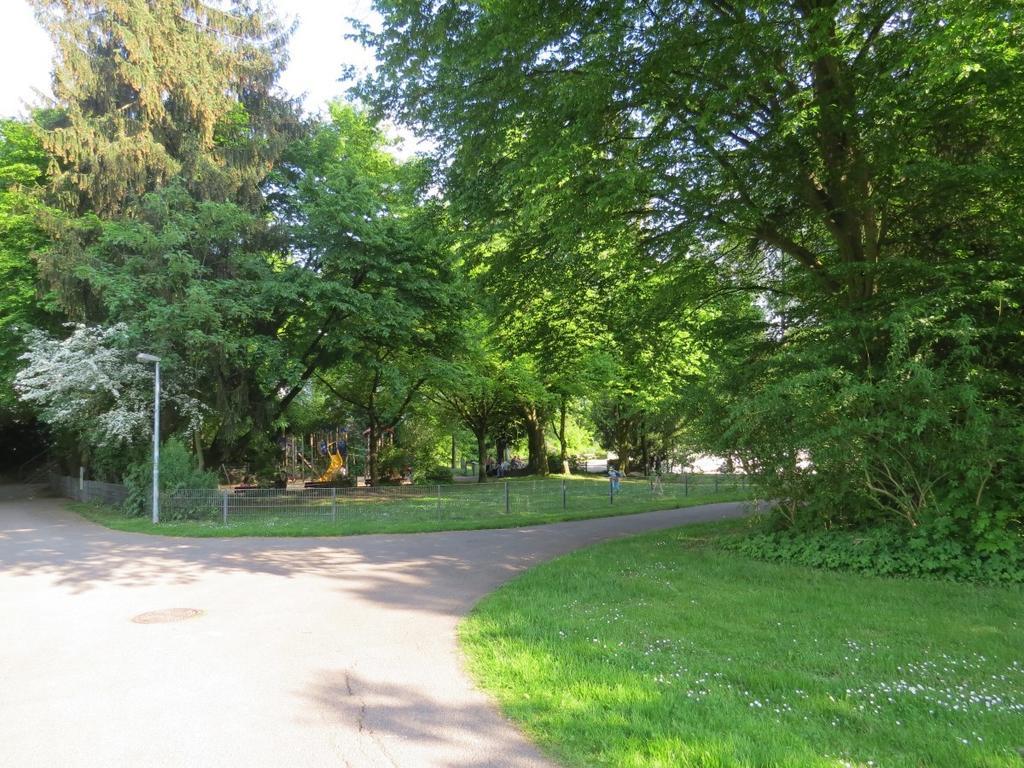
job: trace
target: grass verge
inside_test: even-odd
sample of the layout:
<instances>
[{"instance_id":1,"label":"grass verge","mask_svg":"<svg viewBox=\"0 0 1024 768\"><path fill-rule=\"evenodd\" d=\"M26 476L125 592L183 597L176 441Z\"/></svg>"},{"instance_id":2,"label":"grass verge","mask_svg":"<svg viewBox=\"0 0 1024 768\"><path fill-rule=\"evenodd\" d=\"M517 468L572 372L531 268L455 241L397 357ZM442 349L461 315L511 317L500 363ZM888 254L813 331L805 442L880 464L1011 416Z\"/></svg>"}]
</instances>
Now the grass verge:
<instances>
[{"instance_id":1,"label":"grass verge","mask_svg":"<svg viewBox=\"0 0 1024 768\"><path fill-rule=\"evenodd\" d=\"M519 490L510 512L504 512L504 505L471 497L439 500L433 497L368 501L341 506L336 515L272 514L252 518L230 519L226 525L216 519L165 521L155 525L145 517L127 517L115 508L96 504L72 503L70 508L90 520L115 530L173 536L201 537L278 536L331 536L382 533L405 533L503 528L621 515L723 502L745 501L753 497L748 489L701 490L685 497L670 495L651 497L641 494L619 497L612 506L602 492L589 496L578 493L563 510L560 499L541 489L534 495Z\"/></svg>"},{"instance_id":2,"label":"grass verge","mask_svg":"<svg viewBox=\"0 0 1024 768\"><path fill-rule=\"evenodd\" d=\"M683 768L690 766L856 766L1021 768L1024 738L1024 590L916 580L892 580L759 562L716 548L715 539L743 530L744 522L685 527L599 545L537 567L486 598L460 626L461 639L475 677L542 746L567 765L625 768Z\"/></svg>"}]
</instances>

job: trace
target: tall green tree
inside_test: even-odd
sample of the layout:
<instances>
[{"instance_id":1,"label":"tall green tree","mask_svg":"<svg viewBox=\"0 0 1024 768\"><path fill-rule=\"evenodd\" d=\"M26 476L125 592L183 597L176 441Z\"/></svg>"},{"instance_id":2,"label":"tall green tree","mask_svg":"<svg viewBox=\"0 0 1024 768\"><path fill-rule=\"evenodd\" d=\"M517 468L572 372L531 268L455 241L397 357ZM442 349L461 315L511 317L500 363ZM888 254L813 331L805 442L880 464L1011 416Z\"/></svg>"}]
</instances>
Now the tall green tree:
<instances>
[{"instance_id":1,"label":"tall green tree","mask_svg":"<svg viewBox=\"0 0 1024 768\"><path fill-rule=\"evenodd\" d=\"M292 316L301 291L303 273L280 254L280 245L261 219L236 204L196 200L181 184L173 183L144 197L135 216L106 220L90 215L76 219L74 227L85 244L73 277L91 298L94 313L102 322L124 324L125 344L163 356L166 375L208 407L202 432L188 435L199 454L210 450L213 463L240 460L247 451L269 450L267 437L277 416L277 394L274 388L280 368L287 363L290 351L277 332ZM167 414L166 427L172 433L178 423L172 410Z\"/></svg>"},{"instance_id":2,"label":"tall green tree","mask_svg":"<svg viewBox=\"0 0 1024 768\"><path fill-rule=\"evenodd\" d=\"M38 1L35 10L55 41L54 108L39 125L39 139L47 153L48 185L42 196L54 204L37 218L46 236L33 255L39 272L61 310L75 321L108 328L123 325L122 340L167 358L166 373L203 402L210 420L190 437L198 453L211 449L217 462L254 448L273 422L276 378L267 371L280 369L284 349L277 332L288 318L298 281L269 222L261 188L276 158L298 131L296 107L278 92L275 81L283 65L286 31L262 6L243 3L226 5L180 0L86 0L67 2ZM165 424L169 432L192 421L176 419L172 409Z\"/></svg>"},{"instance_id":3,"label":"tall green tree","mask_svg":"<svg viewBox=\"0 0 1024 768\"><path fill-rule=\"evenodd\" d=\"M46 147L56 160L53 180L69 210L109 216L131 211L146 195L177 177L196 198L259 206L261 184L287 139L283 126L294 123L293 108L274 91L277 77L284 66L288 31L262 3L239 2L215 3L191 0L32 0L37 16L53 40L57 51L53 81L53 96L64 117L43 136Z\"/></svg>"},{"instance_id":4,"label":"tall green tree","mask_svg":"<svg viewBox=\"0 0 1024 768\"><path fill-rule=\"evenodd\" d=\"M384 132L363 110L339 102L330 106L330 120L317 128L309 138L292 146L275 175L272 202L277 217L289 225L291 251L304 272L303 295L280 334L295 352L281 372L277 389L284 409L309 383L318 381L351 406L370 428L368 466L372 479L377 480L377 458L384 430L397 426L417 397L436 361L449 356L456 342L463 296L444 236L443 214L437 201L428 199L429 170L418 160L400 162L390 153Z\"/></svg>"},{"instance_id":5,"label":"tall green tree","mask_svg":"<svg viewBox=\"0 0 1024 768\"><path fill-rule=\"evenodd\" d=\"M572 7L530 2L509 6L448 2L428 6L380 2L385 21L381 31L363 33L382 58L382 69L363 87L382 107L435 136L449 162L450 191L468 206L492 206L513 184L534 202L529 213L555 226L557 236L576 230L603 231L605 222L633 221L648 235L643 246L664 257L701 256L698 244L738 238L751 244L756 262L770 261L803 277L806 292L855 306L887 290L879 264L896 260L909 242L893 230L917 226L901 209L909 203L951 201L933 187L940 178L952 178L976 192L983 183L1006 190L1006 168L992 167L992 157L1014 158L1020 147L1013 127L1021 105L1013 84L1020 75L1021 22L1006 0L848 3L841 0L785 0L761 5L597 0ZM955 153L948 130L957 125L974 139L966 155ZM986 177L968 179L971 169Z\"/></svg>"},{"instance_id":6,"label":"tall green tree","mask_svg":"<svg viewBox=\"0 0 1024 768\"><path fill-rule=\"evenodd\" d=\"M790 0L762 3L602 0L572 5L455 3L421 5L383 1L383 28L363 34L381 58L382 69L362 87L380 107L437 138L453 205L471 222L504 215L510 202L528 213L547 248L568 251L572 240L632 230L651 270L675 263L679 297L693 306L708 300L688 287L711 286L714 297L743 293L762 310L759 344L744 331L717 339L750 353L745 359L728 352L720 391L734 394L715 430L743 448L751 466L765 478L792 477L772 489L816 526L887 518L915 526L925 521L968 541L1019 529L1020 517L1008 512L1024 478L1018 443L1024 393L1015 372L1022 342L1020 183L1024 22L1009 0L900 1Z\"/></svg>"},{"instance_id":7,"label":"tall green tree","mask_svg":"<svg viewBox=\"0 0 1024 768\"><path fill-rule=\"evenodd\" d=\"M45 186L48 160L34 125L26 121L2 120L0 124L0 340L0 431L4 436L0 450L10 449L11 458L19 463L31 458L19 449L24 441L30 440L35 427L32 411L17 398L13 383L21 363L18 358L26 351L25 337L33 329L54 330L59 328L62 317L43 288L32 254L46 244L46 236L37 219L45 206L39 195Z\"/></svg>"},{"instance_id":8,"label":"tall green tree","mask_svg":"<svg viewBox=\"0 0 1024 768\"><path fill-rule=\"evenodd\" d=\"M476 316L468 323L464 335L464 346L451 360L440 362L426 391L428 398L441 407L442 411L458 425L470 431L476 440L478 481L485 482L489 441L505 441L516 424L522 420L523 403L537 403L540 385L533 373L529 359L522 356L511 358L496 347L484 317Z\"/></svg>"}]
</instances>

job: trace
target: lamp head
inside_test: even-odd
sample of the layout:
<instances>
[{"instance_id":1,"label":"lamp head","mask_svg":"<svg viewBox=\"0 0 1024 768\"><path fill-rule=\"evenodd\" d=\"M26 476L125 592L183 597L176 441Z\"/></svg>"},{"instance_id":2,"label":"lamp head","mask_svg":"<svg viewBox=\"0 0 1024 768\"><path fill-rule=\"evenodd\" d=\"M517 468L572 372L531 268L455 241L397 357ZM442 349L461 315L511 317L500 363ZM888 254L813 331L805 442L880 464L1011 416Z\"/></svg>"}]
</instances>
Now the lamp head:
<instances>
[{"instance_id":1,"label":"lamp head","mask_svg":"<svg viewBox=\"0 0 1024 768\"><path fill-rule=\"evenodd\" d=\"M138 362L145 363L159 363L162 359L159 357L151 354L145 353L139 353L136 358Z\"/></svg>"}]
</instances>

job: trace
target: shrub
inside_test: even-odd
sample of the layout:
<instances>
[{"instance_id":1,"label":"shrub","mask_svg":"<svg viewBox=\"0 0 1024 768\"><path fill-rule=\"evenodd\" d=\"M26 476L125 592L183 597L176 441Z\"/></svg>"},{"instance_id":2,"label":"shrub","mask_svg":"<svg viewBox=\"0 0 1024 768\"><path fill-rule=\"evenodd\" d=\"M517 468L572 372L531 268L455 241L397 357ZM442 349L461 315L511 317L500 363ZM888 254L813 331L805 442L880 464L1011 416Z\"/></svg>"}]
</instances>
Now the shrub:
<instances>
[{"instance_id":1,"label":"shrub","mask_svg":"<svg viewBox=\"0 0 1024 768\"><path fill-rule=\"evenodd\" d=\"M171 438L161 446L159 479L161 495L184 489L215 489L218 485L216 474L198 469L190 452L177 438ZM124 484L129 492L122 508L127 516L143 516L150 510L153 464L151 459L130 465L124 476ZM179 519L205 516L209 510L204 506L202 509L177 509L173 517Z\"/></svg>"},{"instance_id":2,"label":"shrub","mask_svg":"<svg viewBox=\"0 0 1024 768\"><path fill-rule=\"evenodd\" d=\"M561 474L563 469L561 459L559 453L548 453L547 458L548 472L551 474Z\"/></svg>"},{"instance_id":3,"label":"shrub","mask_svg":"<svg viewBox=\"0 0 1024 768\"><path fill-rule=\"evenodd\" d=\"M446 484L454 482L450 466L436 465L426 469L422 474L416 473L415 479L417 483L432 484Z\"/></svg>"},{"instance_id":4,"label":"shrub","mask_svg":"<svg viewBox=\"0 0 1024 768\"><path fill-rule=\"evenodd\" d=\"M881 525L857 531L822 531L811 533L792 530L769 531L720 540L723 547L734 550L756 559L865 574L900 577L925 577L998 584L1024 584L1024 542L1020 538L998 551L983 551L949 535L941 524L916 528L911 534L898 525Z\"/></svg>"},{"instance_id":5,"label":"shrub","mask_svg":"<svg viewBox=\"0 0 1024 768\"><path fill-rule=\"evenodd\" d=\"M734 381L710 382L704 401L703 431L718 439L717 450L737 455L768 498L778 501L772 512L780 525L806 534L799 541L817 541L819 532L889 530L894 548L903 540L916 551L925 546L932 552L960 546L966 555L998 560L1017 550L1024 526L1019 500L1024 492L1024 413L1012 400L1016 379L983 368L987 342L969 319L928 315L926 307L907 307L886 317L879 327L856 320L833 321L829 326L794 330L773 353ZM867 339L859 347L850 339Z\"/></svg>"},{"instance_id":6,"label":"shrub","mask_svg":"<svg viewBox=\"0 0 1024 768\"><path fill-rule=\"evenodd\" d=\"M402 447L391 445L380 448L377 458L377 465L379 476L381 482L392 481L399 481L406 475L407 469L412 465L413 457Z\"/></svg>"}]
</instances>

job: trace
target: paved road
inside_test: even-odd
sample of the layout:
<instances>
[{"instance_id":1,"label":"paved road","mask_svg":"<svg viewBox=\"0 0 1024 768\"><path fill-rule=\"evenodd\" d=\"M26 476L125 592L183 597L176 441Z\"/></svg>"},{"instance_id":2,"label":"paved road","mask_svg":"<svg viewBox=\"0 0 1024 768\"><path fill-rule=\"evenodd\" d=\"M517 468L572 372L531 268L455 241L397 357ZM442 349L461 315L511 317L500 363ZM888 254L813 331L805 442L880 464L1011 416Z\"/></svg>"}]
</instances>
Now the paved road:
<instances>
[{"instance_id":1,"label":"paved road","mask_svg":"<svg viewBox=\"0 0 1024 768\"><path fill-rule=\"evenodd\" d=\"M0 493L0 765L21 768L282 767L425 768L550 768L551 764L468 680L456 642L456 623L480 597L527 567L592 542L641 531L744 514L743 505L729 504L509 530L317 539L181 539L117 533L92 524L67 511L60 500L21 498L9 488ZM180 622L142 624L131 621L140 613L171 608L200 608L202 615Z\"/></svg>"}]
</instances>

